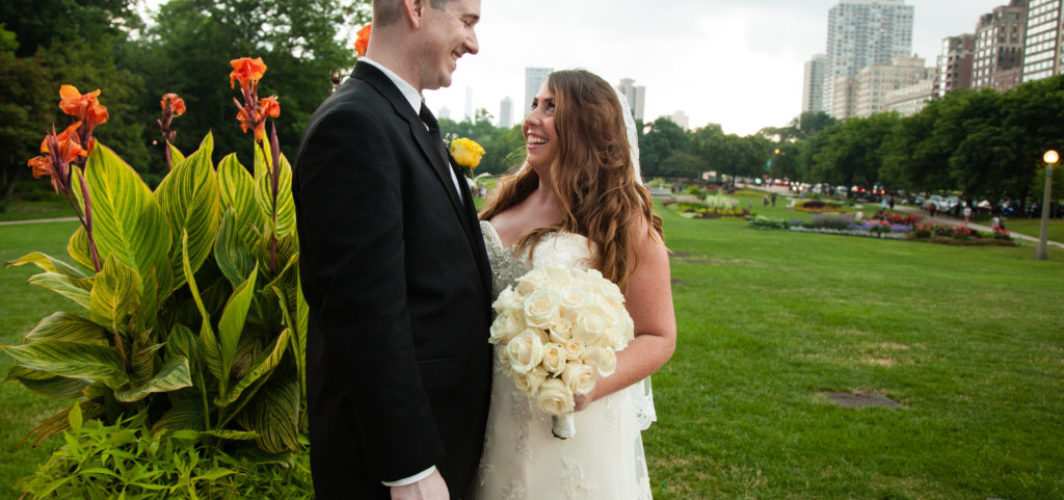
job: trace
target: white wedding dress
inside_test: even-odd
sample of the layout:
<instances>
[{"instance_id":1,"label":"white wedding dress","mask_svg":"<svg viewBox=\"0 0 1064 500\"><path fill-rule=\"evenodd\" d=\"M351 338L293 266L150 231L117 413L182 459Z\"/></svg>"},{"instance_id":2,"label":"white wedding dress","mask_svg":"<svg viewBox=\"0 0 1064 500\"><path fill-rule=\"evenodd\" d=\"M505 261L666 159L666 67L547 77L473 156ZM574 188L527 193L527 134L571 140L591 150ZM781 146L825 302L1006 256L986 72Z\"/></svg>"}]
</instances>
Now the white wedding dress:
<instances>
[{"instance_id":1,"label":"white wedding dress","mask_svg":"<svg viewBox=\"0 0 1064 500\"><path fill-rule=\"evenodd\" d=\"M497 356L494 363L491 399L484 448L478 477L473 486L473 500L652 499L640 432L654 419L648 379L596 401L575 415L576 436L568 440L557 439L551 434L552 418L534 410L531 402L504 372ZM493 298L533 267L556 265L587 269L591 261L587 238L577 234L563 233L544 236L533 250L530 264L526 252L516 255L503 246L492 225L484 220L481 224L493 274Z\"/></svg>"}]
</instances>

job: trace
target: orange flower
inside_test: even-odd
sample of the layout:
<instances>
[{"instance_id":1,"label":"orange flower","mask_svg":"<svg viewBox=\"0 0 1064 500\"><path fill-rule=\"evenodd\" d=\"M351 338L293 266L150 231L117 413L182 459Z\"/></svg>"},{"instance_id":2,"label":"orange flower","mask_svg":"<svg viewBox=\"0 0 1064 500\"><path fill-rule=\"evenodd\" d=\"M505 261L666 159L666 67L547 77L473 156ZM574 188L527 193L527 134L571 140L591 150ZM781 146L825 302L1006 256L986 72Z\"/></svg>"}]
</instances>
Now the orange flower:
<instances>
[{"instance_id":1,"label":"orange flower","mask_svg":"<svg viewBox=\"0 0 1064 500\"><path fill-rule=\"evenodd\" d=\"M356 53L361 57L365 55L368 48L369 39L371 31L371 24L367 24L357 32L356 39L354 46Z\"/></svg>"},{"instance_id":2,"label":"orange flower","mask_svg":"<svg viewBox=\"0 0 1064 500\"><path fill-rule=\"evenodd\" d=\"M280 114L280 106L276 96L272 96L260 99L258 105L260 113L265 117L278 118Z\"/></svg>"},{"instance_id":3,"label":"orange flower","mask_svg":"<svg viewBox=\"0 0 1064 500\"><path fill-rule=\"evenodd\" d=\"M231 89L235 86L235 81L239 81L242 87L246 88L251 84L256 84L261 79L265 72L267 67L261 58L252 59L247 57L231 60L230 63L234 69L230 74Z\"/></svg>"},{"instance_id":4,"label":"orange flower","mask_svg":"<svg viewBox=\"0 0 1064 500\"><path fill-rule=\"evenodd\" d=\"M45 175L54 176L55 172L50 157L46 156L39 156L29 160L27 164L31 167L33 176L36 179ZM52 184L55 184L54 179Z\"/></svg>"},{"instance_id":5,"label":"orange flower","mask_svg":"<svg viewBox=\"0 0 1064 500\"><path fill-rule=\"evenodd\" d=\"M186 109L184 101L176 93L167 93L162 96L161 107L164 112L168 110L171 112L173 116L180 116L185 113Z\"/></svg>"},{"instance_id":6,"label":"orange flower","mask_svg":"<svg viewBox=\"0 0 1064 500\"><path fill-rule=\"evenodd\" d=\"M98 125L105 123L110 118L106 107L99 104L97 98L100 93L99 89L82 95L75 86L69 85L62 85L59 92L61 99L59 107L65 113L75 117L84 122L89 133Z\"/></svg>"},{"instance_id":7,"label":"orange flower","mask_svg":"<svg viewBox=\"0 0 1064 500\"><path fill-rule=\"evenodd\" d=\"M74 139L78 138L77 131L80 126L83 123L79 121L70 125L61 133L57 134L56 139L61 148L64 143L72 141L72 136ZM41 144L40 152L45 153L49 153L48 142L50 135L46 135ZM88 153L82 150L81 153L83 157ZM79 145L79 150L81 149Z\"/></svg>"}]
</instances>

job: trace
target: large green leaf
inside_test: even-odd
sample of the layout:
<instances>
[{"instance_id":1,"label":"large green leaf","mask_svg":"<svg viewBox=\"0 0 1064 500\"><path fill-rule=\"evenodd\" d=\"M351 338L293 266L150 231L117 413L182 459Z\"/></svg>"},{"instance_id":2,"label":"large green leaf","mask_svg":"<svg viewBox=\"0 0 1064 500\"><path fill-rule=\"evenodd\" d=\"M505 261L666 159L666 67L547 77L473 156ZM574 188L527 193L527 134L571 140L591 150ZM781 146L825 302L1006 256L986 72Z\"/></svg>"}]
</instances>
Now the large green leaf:
<instances>
[{"instance_id":1,"label":"large green leaf","mask_svg":"<svg viewBox=\"0 0 1064 500\"><path fill-rule=\"evenodd\" d=\"M91 320L99 324L117 332L125 332L128 328L128 317L134 313L140 303L141 289L140 277L134 270L121 262L112 254L104 261L102 269L94 278L94 285L90 294L89 312Z\"/></svg>"},{"instance_id":2,"label":"large green leaf","mask_svg":"<svg viewBox=\"0 0 1064 500\"><path fill-rule=\"evenodd\" d=\"M263 377L267 375L279 365L282 359L289 341L289 329L285 328L278 336L271 351L265 354L256 363L223 398L220 394L215 400L215 404L222 407L228 406L237 400L246 389Z\"/></svg>"},{"instance_id":3,"label":"large green leaf","mask_svg":"<svg viewBox=\"0 0 1064 500\"><path fill-rule=\"evenodd\" d=\"M226 211L222 218L214 248L214 255L219 268L234 287L243 282L248 274L254 267L255 261L242 239L238 225L239 216L231 206Z\"/></svg>"},{"instance_id":4,"label":"large green leaf","mask_svg":"<svg viewBox=\"0 0 1064 500\"><path fill-rule=\"evenodd\" d=\"M56 340L106 345L108 339L106 330L99 325L85 318L74 314L63 312L55 312L41 320L25 337L26 342L32 342L50 340Z\"/></svg>"},{"instance_id":5,"label":"large green leaf","mask_svg":"<svg viewBox=\"0 0 1064 500\"><path fill-rule=\"evenodd\" d=\"M203 301L189 261L187 249L187 233L183 233L182 243L183 271L191 293L202 318L199 339L199 349L203 356L203 360L209 370L219 381L223 389L227 383L228 378L222 362L221 349L211 323L211 317Z\"/></svg>"},{"instance_id":6,"label":"large green leaf","mask_svg":"<svg viewBox=\"0 0 1064 500\"><path fill-rule=\"evenodd\" d=\"M172 430L185 429L191 429L200 430L204 428L205 424L204 408L199 396L187 396L177 397L171 396L171 401L172 407L159 418L153 425L153 430L168 429Z\"/></svg>"},{"instance_id":7,"label":"large green leaf","mask_svg":"<svg viewBox=\"0 0 1064 500\"><path fill-rule=\"evenodd\" d=\"M291 192L292 174L291 166L284 155L280 156L277 194L275 199L271 186L272 182L267 164L272 165L271 153L257 145L255 149L255 199L263 213L270 215L272 220L276 220L275 231L279 238L295 233L295 209L294 200Z\"/></svg>"},{"instance_id":8,"label":"large green leaf","mask_svg":"<svg viewBox=\"0 0 1064 500\"><path fill-rule=\"evenodd\" d=\"M234 290L224 308L218 325L219 343L220 341L223 373L228 374L233 362L251 303L254 296L256 279L258 271L256 266L244 282ZM222 390L222 398L226 395L228 391Z\"/></svg>"},{"instance_id":9,"label":"large green leaf","mask_svg":"<svg viewBox=\"0 0 1064 500\"><path fill-rule=\"evenodd\" d=\"M115 398L123 402L132 402L142 399L151 393L168 392L192 386L192 382L187 358L182 357L171 357L150 380L140 386L127 390L115 391Z\"/></svg>"},{"instance_id":10,"label":"large green leaf","mask_svg":"<svg viewBox=\"0 0 1064 500\"><path fill-rule=\"evenodd\" d=\"M172 144L167 141L167 146L169 149L171 157L171 170L179 163L184 161L185 159L184 155Z\"/></svg>"},{"instance_id":11,"label":"large green leaf","mask_svg":"<svg viewBox=\"0 0 1064 500\"><path fill-rule=\"evenodd\" d=\"M175 166L156 190L156 197L169 222L173 238L172 247L177 249L184 230L189 234L189 258L193 272L196 272L210 254L218 227L220 217L219 190L218 181L212 164L213 144L212 134L208 133L197 151ZM182 267L181 255L174 252L171 259L174 272L179 275ZM183 277L174 281L175 288L184 283Z\"/></svg>"},{"instance_id":12,"label":"large green leaf","mask_svg":"<svg viewBox=\"0 0 1064 500\"><path fill-rule=\"evenodd\" d=\"M6 264L9 266L21 266L27 264L33 264L45 271L64 275L73 279L77 285L87 290L91 288L91 283L86 275L78 269L71 265L41 252L33 252Z\"/></svg>"},{"instance_id":13,"label":"large green leaf","mask_svg":"<svg viewBox=\"0 0 1064 500\"><path fill-rule=\"evenodd\" d=\"M104 145L97 143L86 164L85 180L89 189L93 224L93 235L101 261L113 256L142 275L156 268L166 267L169 271L170 229L166 217L152 193L131 167ZM158 268L159 285L165 288L169 286L171 276Z\"/></svg>"},{"instance_id":14,"label":"large green leaf","mask_svg":"<svg viewBox=\"0 0 1064 500\"><path fill-rule=\"evenodd\" d=\"M299 449L298 430L300 399L300 387L294 370L285 369L286 364L282 364L255 395L239 416L238 420L245 429L256 432L261 435L257 442L260 448L270 453L281 453Z\"/></svg>"},{"instance_id":15,"label":"large green leaf","mask_svg":"<svg viewBox=\"0 0 1064 500\"><path fill-rule=\"evenodd\" d=\"M302 382L302 389L304 394L306 394L306 359L307 337L307 329L309 317L309 307L302 292L301 283L301 276L297 276L297 302L294 332L292 336L293 346L299 377Z\"/></svg>"},{"instance_id":16,"label":"large green leaf","mask_svg":"<svg viewBox=\"0 0 1064 500\"><path fill-rule=\"evenodd\" d=\"M235 154L230 154L223 159L218 166L218 174L221 200L224 207L233 209L236 213L233 227L235 227L244 246L249 251L255 249L258 242L262 227L267 220L266 213L259 208L256 202L255 193L256 185L254 179L244 166L239 163Z\"/></svg>"},{"instance_id":17,"label":"large green leaf","mask_svg":"<svg viewBox=\"0 0 1064 500\"><path fill-rule=\"evenodd\" d=\"M29 432L20 443L20 445L28 439L33 438L33 446L38 446L43 443L46 439L52 435L63 431L69 428L69 418L70 408L66 408L48 418ZM105 414L106 410L105 406L96 401L82 401L78 403L83 419L93 419Z\"/></svg>"},{"instance_id":18,"label":"large green leaf","mask_svg":"<svg viewBox=\"0 0 1064 500\"><path fill-rule=\"evenodd\" d=\"M116 389L129 382L121 361L116 351L112 347L68 341L48 340L13 346L0 346L5 351L21 366L61 376L98 381L102 382L112 389Z\"/></svg>"},{"instance_id":19,"label":"large green leaf","mask_svg":"<svg viewBox=\"0 0 1064 500\"><path fill-rule=\"evenodd\" d=\"M91 270L96 270L91 256L91 252L86 234L85 227L79 226L69 240L67 250L70 257L77 263Z\"/></svg>"},{"instance_id":20,"label":"large green leaf","mask_svg":"<svg viewBox=\"0 0 1064 500\"><path fill-rule=\"evenodd\" d=\"M46 272L29 277L28 283L46 288L63 296L88 309L90 306L90 292L79 286L76 281L68 276L61 274Z\"/></svg>"},{"instance_id":21,"label":"large green leaf","mask_svg":"<svg viewBox=\"0 0 1064 500\"><path fill-rule=\"evenodd\" d=\"M17 381L30 390L49 397L60 399L77 399L82 396L81 391L90 382L80 379L63 377L15 365L9 372L5 381Z\"/></svg>"}]
</instances>

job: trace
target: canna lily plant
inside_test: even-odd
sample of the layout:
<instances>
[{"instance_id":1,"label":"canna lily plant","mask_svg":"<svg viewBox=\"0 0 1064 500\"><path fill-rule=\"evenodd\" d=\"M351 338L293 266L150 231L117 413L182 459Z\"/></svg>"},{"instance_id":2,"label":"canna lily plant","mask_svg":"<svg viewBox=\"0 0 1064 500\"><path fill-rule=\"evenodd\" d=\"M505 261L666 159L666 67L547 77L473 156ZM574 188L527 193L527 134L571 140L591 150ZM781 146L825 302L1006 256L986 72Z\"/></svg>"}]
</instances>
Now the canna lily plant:
<instances>
[{"instance_id":1,"label":"canna lily plant","mask_svg":"<svg viewBox=\"0 0 1064 500\"><path fill-rule=\"evenodd\" d=\"M214 166L212 136L208 133L195 152L185 156L168 142L173 138L169 119L186 111L176 96L164 96L162 127L172 169L153 192L117 154L91 137L92 128L107 121L106 109L98 103L99 91L81 95L73 87L63 86L61 108L76 120L63 134L49 133L41 150L46 154L28 162L37 176L49 175L57 192L66 196L82 223L68 243L68 260L35 252L7 264L17 266L32 264L43 270L28 282L49 289L74 303L77 313L57 312L41 320L18 345L0 346L17 364L6 376L31 390L56 398L77 399L78 414L112 423L144 411L154 429L190 429L209 439L244 442L272 454L299 450L305 423L303 416L307 306L299 290L298 253L290 164L280 153L275 131L268 140L262 132L267 118L276 118L281 110L275 98L257 99L257 83L266 69L260 60L243 59L232 61L239 80L246 103L237 103L242 127L256 132L253 175L231 153ZM41 422L27 437L36 445L68 427L70 407Z\"/></svg>"}]
</instances>

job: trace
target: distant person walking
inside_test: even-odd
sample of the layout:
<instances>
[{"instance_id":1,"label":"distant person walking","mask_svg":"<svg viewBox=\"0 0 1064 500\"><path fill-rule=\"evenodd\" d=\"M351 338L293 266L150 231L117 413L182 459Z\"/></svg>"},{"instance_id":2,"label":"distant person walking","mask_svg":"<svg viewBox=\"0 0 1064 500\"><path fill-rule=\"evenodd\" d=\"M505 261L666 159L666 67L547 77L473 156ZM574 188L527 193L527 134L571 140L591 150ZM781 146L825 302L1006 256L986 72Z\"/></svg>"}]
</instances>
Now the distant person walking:
<instances>
[{"instance_id":1,"label":"distant person walking","mask_svg":"<svg viewBox=\"0 0 1064 500\"><path fill-rule=\"evenodd\" d=\"M928 208L929 213L931 218L935 218L937 209L938 208L936 203L932 201L932 202L929 203Z\"/></svg>"},{"instance_id":2,"label":"distant person walking","mask_svg":"<svg viewBox=\"0 0 1064 500\"><path fill-rule=\"evenodd\" d=\"M889 207L891 211L893 211L895 207L895 200L893 196L890 196L889 201Z\"/></svg>"},{"instance_id":3,"label":"distant person walking","mask_svg":"<svg viewBox=\"0 0 1064 500\"><path fill-rule=\"evenodd\" d=\"M771 196L771 204L773 208L775 208L777 199L777 195L776 193L772 193Z\"/></svg>"},{"instance_id":4,"label":"distant person walking","mask_svg":"<svg viewBox=\"0 0 1064 500\"><path fill-rule=\"evenodd\" d=\"M965 204L963 210L964 222L966 226L969 223L971 214L972 214L972 210L970 206L967 204Z\"/></svg>"}]
</instances>

